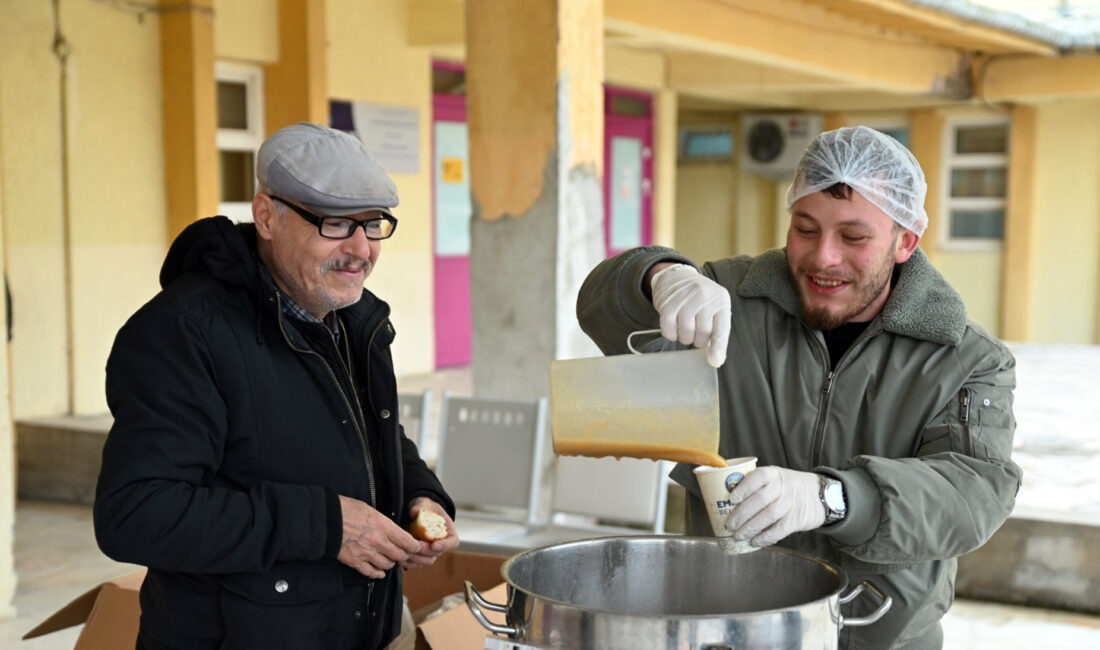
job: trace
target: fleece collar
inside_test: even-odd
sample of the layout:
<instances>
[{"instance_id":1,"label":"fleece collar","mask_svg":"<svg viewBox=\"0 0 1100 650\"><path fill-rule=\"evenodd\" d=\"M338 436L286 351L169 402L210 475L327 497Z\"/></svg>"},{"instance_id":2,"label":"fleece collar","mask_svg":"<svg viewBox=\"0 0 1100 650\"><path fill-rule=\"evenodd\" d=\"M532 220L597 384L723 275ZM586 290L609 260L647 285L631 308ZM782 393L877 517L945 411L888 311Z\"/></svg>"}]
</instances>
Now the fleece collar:
<instances>
[{"instance_id":1,"label":"fleece collar","mask_svg":"<svg viewBox=\"0 0 1100 650\"><path fill-rule=\"evenodd\" d=\"M910 337L950 345L958 345L962 340L968 321L965 307L959 295L933 267L919 246L908 261L902 265L898 281L876 321L883 330ZM737 295L744 298L768 298L794 317L800 317L801 311L799 295L790 275L785 248L769 250L755 259L737 288Z\"/></svg>"}]
</instances>

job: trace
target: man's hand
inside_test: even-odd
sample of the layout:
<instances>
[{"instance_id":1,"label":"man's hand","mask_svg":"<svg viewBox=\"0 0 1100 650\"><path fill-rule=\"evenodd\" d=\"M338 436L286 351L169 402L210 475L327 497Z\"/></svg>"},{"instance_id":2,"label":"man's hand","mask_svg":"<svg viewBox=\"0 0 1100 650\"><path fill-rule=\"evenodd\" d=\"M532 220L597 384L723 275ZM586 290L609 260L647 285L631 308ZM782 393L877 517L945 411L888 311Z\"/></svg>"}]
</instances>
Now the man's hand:
<instances>
[{"instance_id":1,"label":"man's hand","mask_svg":"<svg viewBox=\"0 0 1100 650\"><path fill-rule=\"evenodd\" d=\"M399 563L403 564L420 551L421 542L384 515L364 502L341 495L339 498L343 520L343 540L337 559L368 577L379 579L385 577L385 572Z\"/></svg>"},{"instance_id":2,"label":"man's hand","mask_svg":"<svg viewBox=\"0 0 1100 650\"><path fill-rule=\"evenodd\" d=\"M706 350L708 363L714 367L719 367L725 362L731 317L731 300L727 289L699 273L695 268L684 264L671 264L653 273L651 281L652 299L660 317L661 334L667 339L693 345L697 348Z\"/></svg>"},{"instance_id":3,"label":"man's hand","mask_svg":"<svg viewBox=\"0 0 1100 650\"><path fill-rule=\"evenodd\" d=\"M419 497L411 502L409 508L409 518L414 520L420 510L427 509L440 515L444 518L448 533L448 537L430 542L418 541L419 549L403 562L402 566L406 569L428 566L434 563L439 556L446 552L456 549L459 545L459 539L453 521L441 505L428 497Z\"/></svg>"},{"instance_id":4,"label":"man's hand","mask_svg":"<svg viewBox=\"0 0 1100 650\"><path fill-rule=\"evenodd\" d=\"M735 506L725 523L737 541L748 540L754 546L761 547L773 544L795 532L815 530L825 523L825 508L819 496L820 482L817 474L770 466L766 466L749 473L741 483L730 493L730 500Z\"/></svg>"}]
</instances>

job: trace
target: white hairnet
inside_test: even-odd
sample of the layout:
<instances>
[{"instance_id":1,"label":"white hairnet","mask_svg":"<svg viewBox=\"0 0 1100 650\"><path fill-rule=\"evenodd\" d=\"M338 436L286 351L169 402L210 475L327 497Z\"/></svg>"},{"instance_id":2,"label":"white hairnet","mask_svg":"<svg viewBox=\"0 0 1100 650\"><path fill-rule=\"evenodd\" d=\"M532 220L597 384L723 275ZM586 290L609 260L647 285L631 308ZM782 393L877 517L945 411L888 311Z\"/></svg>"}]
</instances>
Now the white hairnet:
<instances>
[{"instance_id":1,"label":"white hairnet","mask_svg":"<svg viewBox=\"0 0 1100 650\"><path fill-rule=\"evenodd\" d=\"M828 188L839 183L846 184L900 225L920 236L927 227L928 219L924 208L927 186L923 171L912 153L892 137L865 126L847 127L825 132L817 136L802 155L795 172L794 180L787 193L787 211L791 211L794 203L803 197Z\"/></svg>"}]
</instances>

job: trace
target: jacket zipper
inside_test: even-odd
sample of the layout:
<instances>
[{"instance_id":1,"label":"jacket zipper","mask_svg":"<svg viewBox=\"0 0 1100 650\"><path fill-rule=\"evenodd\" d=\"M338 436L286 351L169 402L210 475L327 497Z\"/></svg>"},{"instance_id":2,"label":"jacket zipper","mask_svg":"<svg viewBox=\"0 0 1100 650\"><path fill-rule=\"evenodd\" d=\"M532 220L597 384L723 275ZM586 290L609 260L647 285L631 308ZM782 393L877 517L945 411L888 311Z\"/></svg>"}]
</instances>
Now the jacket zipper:
<instances>
[{"instance_id":1,"label":"jacket zipper","mask_svg":"<svg viewBox=\"0 0 1100 650\"><path fill-rule=\"evenodd\" d=\"M832 385L839 371L843 366L844 362L854 348L862 344L878 332L868 333L873 326L869 326L857 337L838 359L836 367L828 370L825 376L814 431L812 442L811 468L822 464L822 453L824 445L824 431ZM829 367L830 363L828 349L824 342L823 335L812 329L811 334L819 344L819 350L823 350L825 367Z\"/></svg>"},{"instance_id":2,"label":"jacket zipper","mask_svg":"<svg viewBox=\"0 0 1100 650\"><path fill-rule=\"evenodd\" d=\"M960 410L960 421L963 426L967 425L969 421L971 396L969 387L962 390L962 398Z\"/></svg>"},{"instance_id":3,"label":"jacket zipper","mask_svg":"<svg viewBox=\"0 0 1100 650\"><path fill-rule=\"evenodd\" d=\"M325 367L331 379L342 399L354 425L361 448L367 473L369 488L370 503L371 507L376 507L376 491L372 460L368 445L366 443L365 428L361 426L351 403L336 377L332 368L322 355L311 349L295 347L284 327L281 305L281 296L276 292L278 322L280 331L291 349L302 354L311 354L317 357Z\"/></svg>"},{"instance_id":4,"label":"jacket zipper","mask_svg":"<svg viewBox=\"0 0 1100 650\"><path fill-rule=\"evenodd\" d=\"M369 488L373 506L377 508L377 502L375 476L373 469L373 457L370 453L367 439L366 420L355 386L355 381L352 370L350 342L350 338L341 321L337 319L338 326L343 330L343 339L345 350L345 357L348 361L348 365L344 369L347 375L351 392L351 398L354 402L355 411L362 425L360 440L364 450L364 456L368 472ZM373 336L368 345L368 356L369 354L369 347L373 342ZM333 337L333 346L337 345ZM368 377L369 375L369 362L368 364Z\"/></svg>"},{"instance_id":5,"label":"jacket zipper","mask_svg":"<svg viewBox=\"0 0 1100 650\"><path fill-rule=\"evenodd\" d=\"M835 370L829 370L826 375L822 389L811 448L812 454L810 468L815 467L821 464L821 452L824 442L824 432L825 424L832 384L836 373Z\"/></svg>"}]
</instances>

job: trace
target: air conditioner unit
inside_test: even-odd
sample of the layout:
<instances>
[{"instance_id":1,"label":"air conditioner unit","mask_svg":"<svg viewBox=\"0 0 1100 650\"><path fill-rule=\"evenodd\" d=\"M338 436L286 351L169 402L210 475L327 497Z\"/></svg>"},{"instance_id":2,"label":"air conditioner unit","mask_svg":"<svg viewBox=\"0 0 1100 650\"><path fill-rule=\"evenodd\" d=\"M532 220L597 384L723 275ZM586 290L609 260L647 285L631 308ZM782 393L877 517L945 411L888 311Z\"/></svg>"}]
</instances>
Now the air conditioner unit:
<instances>
[{"instance_id":1,"label":"air conditioner unit","mask_svg":"<svg viewBox=\"0 0 1100 650\"><path fill-rule=\"evenodd\" d=\"M819 114L744 114L741 121L740 166L742 170L780 180L790 180L805 147L822 131L823 119Z\"/></svg>"}]
</instances>

